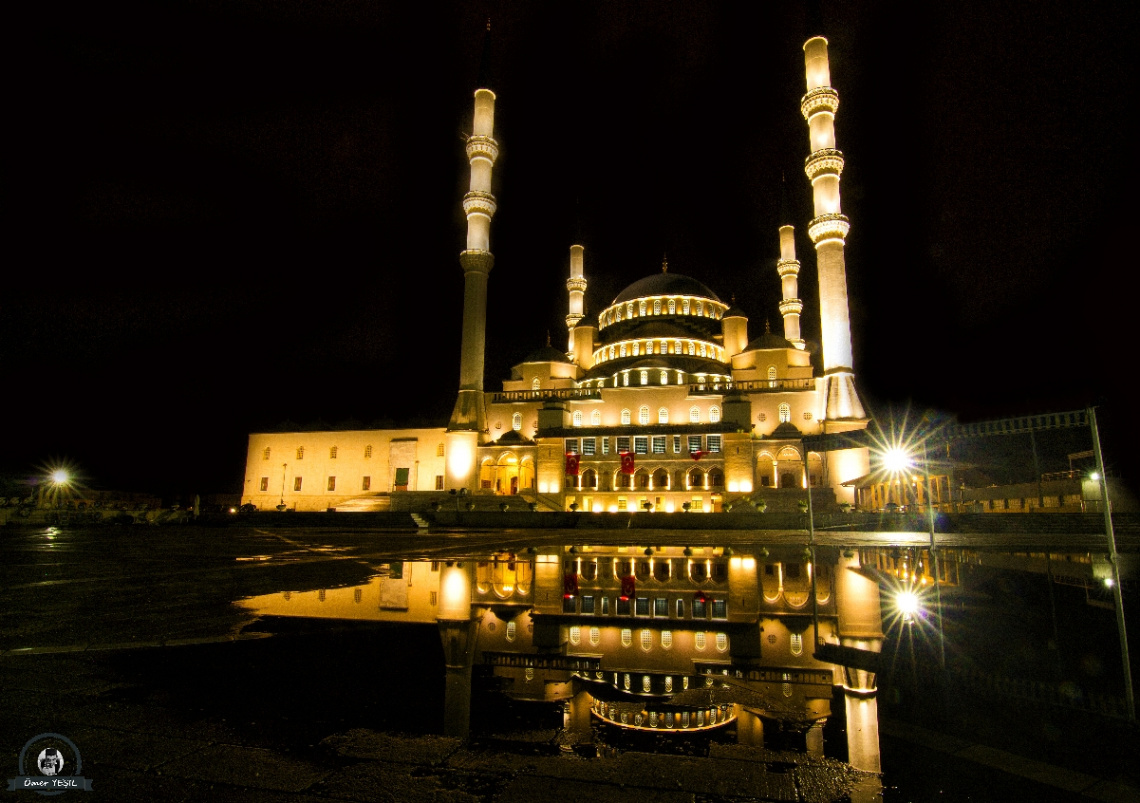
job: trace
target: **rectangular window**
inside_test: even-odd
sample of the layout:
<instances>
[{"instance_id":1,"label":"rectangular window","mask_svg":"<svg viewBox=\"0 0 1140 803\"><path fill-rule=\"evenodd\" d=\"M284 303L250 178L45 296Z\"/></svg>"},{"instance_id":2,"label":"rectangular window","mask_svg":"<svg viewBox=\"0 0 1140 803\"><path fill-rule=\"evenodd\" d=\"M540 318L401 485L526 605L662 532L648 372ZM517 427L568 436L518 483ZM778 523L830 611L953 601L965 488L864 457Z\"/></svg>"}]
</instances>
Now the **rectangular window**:
<instances>
[{"instance_id":1,"label":"rectangular window","mask_svg":"<svg viewBox=\"0 0 1140 803\"><path fill-rule=\"evenodd\" d=\"M429 602L430 606L437 606L438 602L438 591L430 591L429 594Z\"/></svg>"},{"instance_id":2,"label":"rectangular window","mask_svg":"<svg viewBox=\"0 0 1140 803\"><path fill-rule=\"evenodd\" d=\"M435 490L444 490L444 475L435 475Z\"/></svg>"},{"instance_id":3,"label":"rectangular window","mask_svg":"<svg viewBox=\"0 0 1140 803\"><path fill-rule=\"evenodd\" d=\"M702 497L694 496L691 503L690 510L694 512L699 512L703 511L703 502Z\"/></svg>"},{"instance_id":4,"label":"rectangular window","mask_svg":"<svg viewBox=\"0 0 1140 803\"><path fill-rule=\"evenodd\" d=\"M269 478L267 477L262 477L260 481L260 492L267 492L268 488Z\"/></svg>"},{"instance_id":5,"label":"rectangular window","mask_svg":"<svg viewBox=\"0 0 1140 803\"><path fill-rule=\"evenodd\" d=\"M630 436L617 436L617 453L626 453L630 451Z\"/></svg>"},{"instance_id":6,"label":"rectangular window","mask_svg":"<svg viewBox=\"0 0 1140 803\"><path fill-rule=\"evenodd\" d=\"M652 441L652 454L666 454L666 436L653 436Z\"/></svg>"},{"instance_id":7,"label":"rectangular window","mask_svg":"<svg viewBox=\"0 0 1140 803\"><path fill-rule=\"evenodd\" d=\"M727 601L724 599L716 599L712 601L712 619L727 619Z\"/></svg>"},{"instance_id":8,"label":"rectangular window","mask_svg":"<svg viewBox=\"0 0 1140 803\"><path fill-rule=\"evenodd\" d=\"M609 454L610 450L610 443L609 438L601 438L601 453L604 455Z\"/></svg>"},{"instance_id":9,"label":"rectangular window","mask_svg":"<svg viewBox=\"0 0 1140 803\"><path fill-rule=\"evenodd\" d=\"M565 452L568 454L579 454L579 440L575 438L565 439Z\"/></svg>"},{"instance_id":10,"label":"rectangular window","mask_svg":"<svg viewBox=\"0 0 1140 803\"><path fill-rule=\"evenodd\" d=\"M645 597L636 598L635 616L649 616L649 598Z\"/></svg>"},{"instance_id":11,"label":"rectangular window","mask_svg":"<svg viewBox=\"0 0 1140 803\"><path fill-rule=\"evenodd\" d=\"M600 613L603 615L608 615L610 612L610 601L609 597L601 597L601 608Z\"/></svg>"},{"instance_id":12,"label":"rectangular window","mask_svg":"<svg viewBox=\"0 0 1140 803\"><path fill-rule=\"evenodd\" d=\"M302 485L302 477L295 477L294 486L294 491L297 492L301 491Z\"/></svg>"},{"instance_id":13,"label":"rectangular window","mask_svg":"<svg viewBox=\"0 0 1140 803\"><path fill-rule=\"evenodd\" d=\"M722 451L722 436L718 434L714 435L708 435L706 438L707 450L711 453L718 453Z\"/></svg>"},{"instance_id":14,"label":"rectangular window","mask_svg":"<svg viewBox=\"0 0 1140 803\"><path fill-rule=\"evenodd\" d=\"M677 618L684 618L684 599L676 599L676 609L675 614Z\"/></svg>"},{"instance_id":15,"label":"rectangular window","mask_svg":"<svg viewBox=\"0 0 1140 803\"><path fill-rule=\"evenodd\" d=\"M596 438L582 438L582 454L588 456L592 456L596 454Z\"/></svg>"},{"instance_id":16,"label":"rectangular window","mask_svg":"<svg viewBox=\"0 0 1140 803\"><path fill-rule=\"evenodd\" d=\"M690 435L688 438L688 449L690 453L696 452L702 450L702 439L700 435Z\"/></svg>"},{"instance_id":17,"label":"rectangular window","mask_svg":"<svg viewBox=\"0 0 1140 803\"><path fill-rule=\"evenodd\" d=\"M637 454L643 455L648 453L648 438L645 436L636 436L634 439L634 453Z\"/></svg>"},{"instance_id":18,"label":"rectangular window","mask_svg":"<svg viewBox=\"0 0 1140 803\"><path fill-rule=\"evenodd\" d=\"M370 476L362 476L362 491L370 491Z\"/></svg>"},{"instance_id":19,"label":"rectangular window","mask_svg":"<svg viewBox=\"0 0 1140 803\"><path fill-rule=\"evenodd\" d=\"M563 603L563 613L576 613L576 598L573 596L564 596Z\"/></svg>"},{"instance_id":20,"label":"rectangular window","mask_svg":"<svg viewBox=\"0 0 1140 803\"><path fill-rule=\"evenodd\" d=\"M581 614L593 614L595 611L595 596L582 596L581 601Z\"/></svg>"},{"instance_id":21,"label":"rectangular window","mask_svg":"<svg viewBox=\"0 0 1140 803\"><path fill-rule=\"evenodd\" d=\"M616 612L618 616L629 616L631 611L631 601L628 599L623 600L619 598L616 604Z\"/></svg>"},{"instance_id":22,"label":"rectangular window","mask_svg":"<svg viewBox=\"0 0 1140 803\"><path fill-rule=\"evenodd\" d=\"M681 435L673 435L673 452L679 454L681 451Z\"/></svg>"},{"instance_id":23,"label":"rectangular window","mask_svg":"<svg viewBox=\"0 0 1140 803\"><path fill-rule=\"evenodd\" d=\"M655 598L654 603L654 617L668 617L668 602L667 598Z\"/></svg>"},{"instance_id":24,"label":"rectangular window","mask_svg":"<svg viewBox=\"0 0 1140 803\"><path fill-rule=\"evenodd\" d=\"M445 457L445 444L440 442L437 446L436 457Z\"/></svg>"},{"instance_id":25,"label":"rectangular window","mask_svg":"<svg viewBox=\"0 0 1140 803\"><path fill-rule=\"evenodd\" d=\"M327 491L335 491L336 487L336 480L335 476L329 476L327 483Z\"/></svg>"},{"instance_id":26,"label":"rectangular window","mask_svg":"<svg viewBox=\"0 0 1140 803\"><path fill-rule=\"evenodd\" d=\"M707 617L707 609L705 600L696 598L694 598L692 602L692 617L695 619L703 619Z\"/></svg>"},{"instance_id":27,"label":"rectangular window","mask_svg":"<svg viewBox=\"0 0 1140 803\"><path fill-rule=\"evenodd\" d=\"M627 499L624 497L618 497L618 511L627 511Z\"/></svg>"}]
</instances>

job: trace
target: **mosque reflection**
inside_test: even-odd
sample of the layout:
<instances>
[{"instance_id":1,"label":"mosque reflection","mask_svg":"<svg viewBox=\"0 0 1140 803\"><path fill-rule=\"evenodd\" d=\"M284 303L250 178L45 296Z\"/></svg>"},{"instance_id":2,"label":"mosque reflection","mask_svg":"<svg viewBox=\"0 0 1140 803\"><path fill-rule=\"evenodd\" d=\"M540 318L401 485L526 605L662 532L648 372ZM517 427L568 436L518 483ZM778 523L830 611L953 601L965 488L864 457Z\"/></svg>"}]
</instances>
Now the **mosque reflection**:
<instances>
[{"instance_id":1,"label":"mosque reflection","mask_svg":"<svg viewBox=\"0 0 1140 803\"><path fill-rule=\"evenodd\" d=\"M566 729L587 734L592 727L619 732L648 732L669 738L717 731L758 747L775 738L815 754L823 751L822 729L829 718L838 717L845 727L847 760L859 770L880 771L874 662L883 640L876 566L864 567L857 552L797 547L762 549L750 554L720 548L574 545L446 560L386 563L368 585L307 592L286 592L248 599L244 604L262 615L434 624L440 630L446 666L445 733L462 736L469 733L473 670L515 701L564 702Z\"/></svg>"}]
</instances>

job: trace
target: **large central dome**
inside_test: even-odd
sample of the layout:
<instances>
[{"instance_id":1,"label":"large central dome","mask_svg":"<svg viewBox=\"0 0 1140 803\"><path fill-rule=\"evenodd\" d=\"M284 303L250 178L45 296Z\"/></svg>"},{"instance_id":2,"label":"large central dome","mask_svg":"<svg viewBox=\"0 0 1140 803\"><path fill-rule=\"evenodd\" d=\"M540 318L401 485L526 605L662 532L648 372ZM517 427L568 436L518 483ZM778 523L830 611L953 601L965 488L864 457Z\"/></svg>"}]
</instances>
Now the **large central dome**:
<instances>
[{"instance_id":1,"label":"large central dome","mask_svg":"<svg viewBox=\"0 0 1140 803\"><path fill-rule=\"evenodd\" d=\"M628 286L614 299L613 304L620 303L646 297L671 295L701 297L707 298L720 302L719 298L702 282L687 276L662 272L639 280Z\"/></svg>"}]
</instances>

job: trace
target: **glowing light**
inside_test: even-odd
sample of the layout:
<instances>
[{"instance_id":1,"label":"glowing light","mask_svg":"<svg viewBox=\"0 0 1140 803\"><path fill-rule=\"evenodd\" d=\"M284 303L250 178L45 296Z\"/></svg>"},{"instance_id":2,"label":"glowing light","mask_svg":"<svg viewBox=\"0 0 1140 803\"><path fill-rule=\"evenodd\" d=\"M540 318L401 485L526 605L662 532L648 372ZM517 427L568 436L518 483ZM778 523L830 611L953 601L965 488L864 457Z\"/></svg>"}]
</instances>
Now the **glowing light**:
<instances>
[{"instance_id":1,"label":"glowing light","mask_svg":"<svg viewBox=\"0 0 1140 803\"><path fill-rule=\"evenodd\" d=\"M1098 471L1094 471L1090 473L1089 478L1093 481L1099 481L1101 477Z\"/></svg>"},{"instance_id":2,"label":"glowing light","mask_svg":"<svg viewBox=\"0 0 1140 803\"><path fill-rule=\"evenodd\" d=\"M911 622L919 609L919 600L917 595L913 591L907 590L899 592L895 599L895 603L896 607L901 614L904 622Z\"/></svg>"},{"instance_id":3,"label":"glowing light","mask_svg":"<svg viewBox=\"0 0 1140 803\"><path fill-rule=\"evenodd\" d=\"M1111 577L1106 577L1103 582L1106 588L1112 588L1114 585L1114 579Z\"/></svg>"},{"instance_id":4,"label":"glowing light","mask_svg":"<svg viewBox=\"0 0 1140 803\"><path fill-rule=\"evenodd\" d=\"M62 485L67 484L70 480L70 475L65 469L59 468L61 469L55 469L51 474L51 478L52 482L58 485Z\"/></svg>"},{"instance_id":5,"label":"glowing light","mask_svg":"<svg viewBox=\"0 0 1140 803\"><path fill-rule=\"evenodd\" d=\"M882 455L882 460L884 468L891 473L899 473L905 470L911 466L911 457L902 447L893 447Z\"/></svg>"}]
</instances>

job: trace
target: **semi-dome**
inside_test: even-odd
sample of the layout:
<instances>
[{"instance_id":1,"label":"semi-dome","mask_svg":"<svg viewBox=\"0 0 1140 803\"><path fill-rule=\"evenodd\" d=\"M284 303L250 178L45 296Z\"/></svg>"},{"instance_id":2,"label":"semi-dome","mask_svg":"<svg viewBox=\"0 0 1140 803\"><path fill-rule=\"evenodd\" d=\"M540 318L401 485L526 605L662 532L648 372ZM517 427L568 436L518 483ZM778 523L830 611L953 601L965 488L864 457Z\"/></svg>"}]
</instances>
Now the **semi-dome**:
<instances>
[{"instance_id":1,"label":"semi-dome","mask_svg":"<svg viewBox=\"0 0 1140 803\"><path fill-rule=\"evenodd\" d=\"M700 281L684 275L663 272L643 278L626 287L614 300L612 304L621 303L645 297L670 295L703 297L720 302L716 294Z\"/></svg>"},{"instance_id":2,"label":"semi-dome","mask_svg":"<svg viewBox=\"0 0 1140 803\"><path fill-rule=\"evenodd\" d=\"M549 345L547 345L529 354L521 363L531 363L554 362L569 363L570 361L564 352L561 352Z\"/></svg>"}]
</instances>

